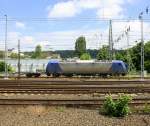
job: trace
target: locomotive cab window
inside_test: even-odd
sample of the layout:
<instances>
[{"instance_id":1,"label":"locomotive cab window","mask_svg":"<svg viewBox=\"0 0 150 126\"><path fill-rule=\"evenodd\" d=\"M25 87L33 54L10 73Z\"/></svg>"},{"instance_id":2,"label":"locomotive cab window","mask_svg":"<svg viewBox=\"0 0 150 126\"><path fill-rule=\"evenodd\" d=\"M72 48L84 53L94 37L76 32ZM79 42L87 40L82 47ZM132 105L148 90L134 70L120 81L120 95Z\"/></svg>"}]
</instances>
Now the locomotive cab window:
<instances>
[{"instance_id":1,"label":"locomotive cab window","mask_svg":"<svg viewBox=\"0 0 150 126\"><path fill-rule=\"evenodd\" d=\"M121 66L121 63L118 63L119 66Z\"/></svg>"}]
</instances>

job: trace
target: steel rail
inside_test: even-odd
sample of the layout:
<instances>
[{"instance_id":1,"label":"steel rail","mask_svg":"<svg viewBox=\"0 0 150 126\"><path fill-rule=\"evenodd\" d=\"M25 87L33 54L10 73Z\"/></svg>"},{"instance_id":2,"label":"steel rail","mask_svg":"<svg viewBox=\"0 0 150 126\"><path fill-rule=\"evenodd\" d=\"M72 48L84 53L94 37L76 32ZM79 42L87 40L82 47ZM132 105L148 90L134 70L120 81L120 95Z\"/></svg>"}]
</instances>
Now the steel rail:
<instances>
[{"instance_id":1,"label":"steel rail","mask_svg":"<svg viewBox=\"0 0 150 126\"><path fill-rule=\"evenodd\" d=\"M123 93L121 92L128 93L138 93L136 92L143 93L150 93L150 81L109 81L68 81L52 81L32 80L0 80L0 93L16 93L14 92L20 93L24 92L28 93L29 92L33 93L37 92L50 93L62 93L64 94L71 93L75 94L80 93L103 93L110 93L108 92L115 93ZM121 83L123 84L120 84Z\"/></svg>"},{"instance_id":2,"label":"steel rail","mask_svg":"<svg viewBox=\"0 0 150 126\"><path fill-rule=\"evenodd\" d=\"M12 98L14 99L10 98L12 99L0 99L0 105L82 105L86 106L91 105L99 105L97 106L103 105L104 101L104 99L20 99L16 98L18 99ZM132 99L134 100L129 103L131 105L141 105L150 104L150 98L135 98L137 99Z\"/></svg>"},{"instance_id":3,"label":"steel rail","mask_svg":"<svg viewBox=\"0 0 150 126\"><path fill-rule=\"evenodd\" d=\"M106 78L95 76L80 76L68 77L62 76L58 78L63 79L67 79L65 78L74 79L89 79L87 78L91 79L89 78L99 79L103 79L101 80L106 79L119 79L117 80L122 79L140 79L140 75L139 77L127 77L129 76L121 77L110 77ZM22 78L23 79L27 79L25 78L30 79L34 78L47 79L52 79L50 78L54 79L54 77L48 76L33 77L29 78L28 76L28 78L25 76L21 76L20 79ZM17 75L16 77L14 76L9 76L9 78L14 79L18 79ZM150 77L144 77L144 79L150 79ZM0 78L3 78L3 76L0 76Z\"/></svg>"},{"instance_id":4,"label":"steel rail","mask_svg":"<svg viewBox=\"0 0 150 126\"><path fill-rule=\"evenodd\" d=\"M0 89L0 93L19 93L34 94L84 94L99 93L106 93L104 94L111 93L150 93L150 87L149 89L145 88L142 89L138 88L140 89L132 88L134 89L126 88L128 89L122 88L123 89L117 88L119 89L113 88L108 88L110 89L106 88L100 89L94 88L90 89L92 88L87 89L83 88L79 89L67 89L59 88L57 89Z\"/></svg>"},{"instance_id":5,"label":"steel rail","mask_svg":"<svg viewBox=\"0 0 150 126\"><path fill-rule=\"evenodd\" d=\"M68 85L66 84L78 84L78 85L82 84L87 85L102 84L150 84L150 80L140 81L142 80L121 80L115 81L117 80L110 80L112 81L108 80L104 81L100 80L40 80L36 79L38 80L33 79L29 80L31 79L27 80L27 79L25 80L0 80L0 85L5 84L57 84L59 85L64 84Z\"/></svg>"}]
</instances>

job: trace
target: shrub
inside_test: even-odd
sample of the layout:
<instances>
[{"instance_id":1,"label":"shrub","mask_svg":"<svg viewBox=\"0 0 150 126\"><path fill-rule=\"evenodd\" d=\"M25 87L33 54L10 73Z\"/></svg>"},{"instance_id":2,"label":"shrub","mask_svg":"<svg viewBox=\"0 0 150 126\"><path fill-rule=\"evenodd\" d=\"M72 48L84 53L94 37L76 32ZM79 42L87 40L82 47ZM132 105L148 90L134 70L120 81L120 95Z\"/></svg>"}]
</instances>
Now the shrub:
<instances>
[{"instance_id":1,"label":"shrub","mask_svg":"<svg viewBox=\"0 0 150 126\"><path fill-rule=\"evenodd\" d=\"M131 97L127 95L121 95L117 100L113 100L110 94L108 97L106 97L103 107L104 108L104 112L107 116L108 115L116 117L122 117L126 115L128 115L128 114L130 111L128 104L131 100Z\"/></svg>"},{"instance_id":2,"label":"shrub","mask_svg":"<svg viewBox=\"0 0 150 126\"><path fill-rule=\"evenodd\" d=\"M80 58L80 60L90 60L91 58L90 54L88 53L83 53Z\"/></svg>"},{"instance_id":3,"label":"shrub","mask_svg":"<svg viewBox=\"0 0 150 126\"><path fill-rule=\"evenodd\" d=\"M0 72L4 72L5 70L5 62L1 61L0 62ZM8 69L9 72L13 72L13 68L9 65L7 65Z\"/></svg>"},{"instance_id":4,"label":"shrub","mask_svg":"<svg viewBox=\"0 0 150 126\"><path fill-rule=\"evenodd\" d=\"M143 113L144 112L146 114L150 114L150 104L149 106L147 102L144 107Z\"/></svg>"}]
</instances>

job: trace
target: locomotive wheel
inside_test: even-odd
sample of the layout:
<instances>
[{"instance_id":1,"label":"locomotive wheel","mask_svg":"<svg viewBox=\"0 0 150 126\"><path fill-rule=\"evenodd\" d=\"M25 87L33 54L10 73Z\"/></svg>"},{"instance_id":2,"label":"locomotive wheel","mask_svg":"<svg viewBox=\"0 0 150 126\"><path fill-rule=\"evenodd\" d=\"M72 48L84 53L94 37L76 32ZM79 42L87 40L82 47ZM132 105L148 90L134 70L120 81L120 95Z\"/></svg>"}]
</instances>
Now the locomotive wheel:
<instances>
[{"instance_id":1,"label":"locomotive wheel","mask_svg":"<svg viewBox=\"0 0 150 126\"><path fill-rule=\"evenodd\" d=\"M28 78L30 78L34 75L31 73L27 73L26 76Z\"/></svg>"},{"instance_id":2,"label":"locomotive wheel","mask_svg":"<svg viewBox=\"0 0 150 126\"><path fill-rule=\"evenodd\" d=\"M34 77L40 77L41 75L41 73L36 73L35 72Z\"/></svg>"},{"instance_id":3,"label":"locomotive wheel","mask_svg":"<svg viewBox=\"0 0 150 126\"><path fill-rule=\"evenodd\" d=\"M64 76L69 77L73 77L73 74L64 74Z\"/></svg>"},{"instance_id":4,"label":"locomotive wheel","mask_svg":"<svg viewBox=\"0 0 150 126\"><path fill-rule=\"evenodd\" d=\"M50 73L46 73L47 77L48 76L52 75Z\"/></svg>"},{"instance_id":5,"label":"locomotive wheel","mask_svg":"<svg viewBox=\"0 0 150 126\"><path fill-rule=\"evenodd\" d=\"M55 73L51 75L54 77L59 77L61 75L59 73Z\"/></svg>"},{"instance_id":6,"label":"locomotive wheel","mask_svg":"<svg viewBox=\"0 0 150 126\"><path fill-rule=\"evenodd\" d=\"M122 72L122 76L125 76L127 74L123 73Z\"/></svg>"}]
</instances>

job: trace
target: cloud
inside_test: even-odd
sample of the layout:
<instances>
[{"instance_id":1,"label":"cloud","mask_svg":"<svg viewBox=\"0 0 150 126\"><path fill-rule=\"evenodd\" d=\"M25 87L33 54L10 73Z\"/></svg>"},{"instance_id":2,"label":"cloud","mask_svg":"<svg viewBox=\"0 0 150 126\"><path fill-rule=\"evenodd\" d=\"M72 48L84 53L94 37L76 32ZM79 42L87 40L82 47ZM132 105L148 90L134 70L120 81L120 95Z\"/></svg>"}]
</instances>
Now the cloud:
<instances>
[{"instance_id":1,"label":"cloud","mask_svg":"<svg viewBox=\"0 0 150 126\"><path fill-rule=\"evenodd\" d=\"M102 32L104 36L103 35L103 40L105 39L104 43L103 44L107 44L107 39L104 38L105 37L108 38L106 34L108 33L106 31L106 33L101 29L92 29L90 30L77 30L61 31L54 32L42 33L38 33L33 37L37 39L36 40L37 44L43 45L42 46L44 50L50 50L48 49L55 50L64 50L68 49L69 50L73 50L74 48L76 39L80 36L85 36L86 38L87 44L87 48L93 49L97 49L101 46L102 46L102 43L100 43L101 39L100 33L101 34Z\"/></svg>"},{"instance_id":2,"label":"cloud","mask_svg":"<svg viewBox=\"0 0 150 126\"><path fill-rule=\"evenodd\" d=\"M123 6L126 2L125 0L105 0L104 2L103 0L101 7L99 8L98 9L96 13L99 18L122 18L123 16L124 9Z\"/></svg>"},{"instance_id":3,"label":"cloud","mask_svg":"<svg viewBox=\"0 0 150 126\"><path fill-rule=\"evenodd\" d=\"M68 0L70 1L60 2L57 3L53 6L48 6L47 9L49 12L48 17L51 18L59 18L70 17L74 17L79 14L81 14L84 10L91 9L95 10L98 18L116 18L121 17L122 19L124 10L123 5L126 3L132 3L130 2L135 0L127 0L129 1L123 0Z\"/></svg>"},{"instance_id":4,"label":"cloud","mask_svg":"<svg viewBox=\"0 0 150 126\"><path fill-rule=\"evenodd\" d=\"M69 17L73 17L74 16L78 13L79 13L79 11L76 7L73 1L69 1L67 2L62 2L55 4L51 10L50 11L48 17L55 18Z\"/></svg>"},{"instance_id":5,"label":"cloud","mask_svg":"<svg viewBox=\"0 0 150 126\"><path fill-rule=\"evenodd\" d=\"M34 50L34 48L37 44L35 39L34 36L23 35L22 33L13 31L12 32L8 32L7 43L8 49L10 49L14 48L16 51L18 48L18 40L20 40L21 51L30 51ZM4 50L5 47L3 46L5 45L4 42L6 41L2 41L2 46L0 46L0 50Z\"/></svg>"},{"instance_id":6,"label":"cloud","mask_svg":"<svg viewBox=\"0 0 150 126\"><path fill-rule=\"evenodd\" d=\"M110 6L102 8L97 11L97 16L100 18L106 18L110 19L115 18L120 18L124 17L123 12L123 8L120 6L116 4L114 5L113 5L109 7Z\"/></svg>"},{"instance_id":7,"label":"cloud","mask_svg":"<svg viewBox=\"0 0 150 126\"><path fill-rule=\"evenodd\" d=\"M95 9L100 7L102 3L102 0L78 0L74 1L79 8L86 9Z\"/></svg>"},{"instance_id":8,"label":"cloud","mask_svg":"<svg viewBox=\"0 0 150 126\"><path fill-rule=\"evenodd\" d=\"M49 32L35 33L32 35L24 35L18 32L9 32L8 35L8 48L13 48L17 49L18 39L20 39L21 45L21 51L32 51L35 49L36 45L40 44L41 45L43 50L66 50L66 49L70 50L74 49L75 42L78 37L80 36L84 36L86 37L87 45L87 49L98 49L104 45L108 45L108 34L109 29L110 28L106 27L102 29L94 29L86 30L88 29L70 30L63 31ZM126 28L130 25L130 30L131 30L129 34L130 47L135 45L137 43L134 41L138 41L139 42L141 37L140 30L140 22L138 21L131 21L129 22L112 22L113 40L115 40L123 33L124 33ZM115 42L114 45L114 46L116 49L127 48L127 43L126 36L124 35L119 42ZM147 28L150 27L150 23L146 22L143 23L144 29L144 38L145 42L149 40L150 40L150 35L149 37L150 31L150 29Z\"/></svg>"},{"instance_id":9,"label":"cloud","mask_svg":"<svg viewBox=\"0 0 150 126\"><path fill-rule=\"evenodd\" d=\"M32 44L36 41L35 40L32 36L23 36L22 39L22 41L26 43L27 44Z\"/></svg>"},{"instance_id":10,"label":"cloud","mask_svg":"<svg viewBox=\"0 0 150 126\"><path fill-rule=\"evenodd\" d=\"M139 21L137 19L136 21L124 22L120 22L118 26L118 22L113 22L112 26L114 27L112 29L114 34L113 37L115 41L119 36L121 36L121 34L124 34L123 38L122 36L121 38L122 39L118 42L114 44L116 49L126 48L128 47L127 43L127 39L125 35L125 30L130 26L129 39L129 47L131 47L137 44L136 41L140 42L141 36L141 25ZM149 37L150 31L150 29L147 28L150 27L150 23L144 22L143 23L143 31L144 41L146 42L150 40L150 35Z\"/></svg>"},{"instance_id":11,"label":"cloud","mask_svg":"<svg viewBox=\"0 0 150 126\"><path fill-rule=\"evenodd\" d=\"M142 0L128 0L126 1L130 4L134 4L136 2L137 3L141 1Z\"/></svg>"},{"instance_id":12,"label":"cloud","mask_svg":"<svg viewBox=\"0 0 150 126\"><path fill-rule=\"evenodd\" d=\"M26 27L24 23L17 21L16 23L16 27L19 28L25 29L24 28Z\"/></svg>"},{"instance_id":13,"label":"cloud","mask_svg":"<svg viewBox=\"0 0 150 126\"><path fill-rule=\"evenodd\" d=\"M69 17L73 17L77 15L78 14L80 14L83 9L94 9L99 7L101 2L100 0L72 0L65 2L61 2L57 3L52 7L53 6L49 6L45 9L49 11L48 17L51 18L60 18Z\"/></svg>"}]
</instances>

